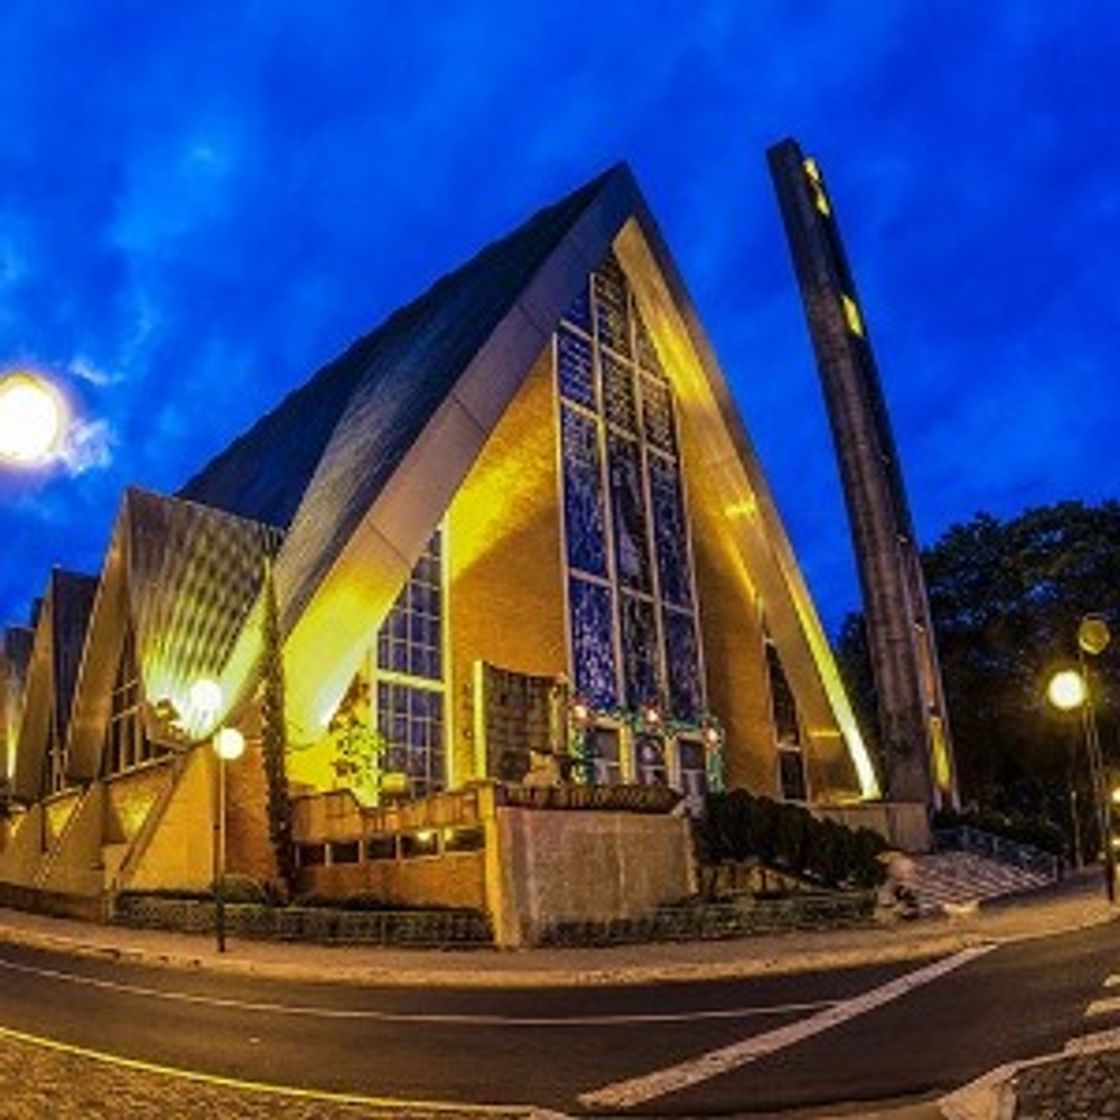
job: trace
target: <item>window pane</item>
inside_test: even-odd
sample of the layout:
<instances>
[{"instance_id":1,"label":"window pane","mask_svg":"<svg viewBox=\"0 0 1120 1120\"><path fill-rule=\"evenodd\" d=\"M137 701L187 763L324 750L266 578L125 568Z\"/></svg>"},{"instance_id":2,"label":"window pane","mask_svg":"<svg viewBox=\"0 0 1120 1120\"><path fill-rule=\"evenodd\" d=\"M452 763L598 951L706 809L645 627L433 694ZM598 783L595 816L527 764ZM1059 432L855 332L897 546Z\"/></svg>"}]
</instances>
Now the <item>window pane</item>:
<instances>
[{"instance_id":1,"label":"window pane","mask_svg":"<svg viewBox=\"0 0 1120 1120\"><path fill-rule=\"evenodd\" d=\"M629 707L634 710L647 703L660 702L661 691L658 667L657 635L655 609L652 602L623 592L621 602L622 649L626 700Z\"/></svg>"},{"instance_id":2,"label":"window pane","mask_svg":"<svg viewBox=\"0 0 1120 1120\"><path fill-rule=\"evenodd\" d=\"M625 586L645 591L652 590L647 523L639 447L637 442L612 433L608 438L611 499L613 519L616 571L620 582Z\"/></svg>"},{"instance_id":3,"label":"window pane","mask_svg":"<svg viewBox=\"0 0 1120 1120\"><path fill-rule=\"evenodd\" d=\"M597 423L572 409L564 408L562 412L562 432L564 471L564 508L568 558L570 567L596 575L605 575L607 570L604 531L603 501Z\"/></svg>"},{"instance_id":4,"label":"window pane","mask_svg":"<svg viewBox=\"0 0 1120 1120\"><path fill-rule=\"evenodd\" d=\"M703 706L702 687L700 677L698 649L694 621L691 615L668 609L663 614L665 631L666 657L669 680L669 700L670 712L673 717L684 720L694 720L699 717Z\"/></svg>"},{"instance_id":5,"label":"window pane","mask_svg":"<svg viewBox=\"0 0 1120 1120\"><path fill-rule=\"evenodd\" d=\"M557 362L560 393L566 398L592 409L596 408L592 351L590 342L571 332L561 328L557 334Z\"/></svg>"},{"instance_id":6,"label":"window pane","mask_svg":"<svg viewBox=\"0 0 1120 1120\"><path fill-rule=\"evenodd\" d=\"M594 709L613 709L617 703L616 673L613 643L613 609L611 591L605 587L573 577L570 581L570 604L572 647L576 690Z\"/></svg>"}]
</instances>

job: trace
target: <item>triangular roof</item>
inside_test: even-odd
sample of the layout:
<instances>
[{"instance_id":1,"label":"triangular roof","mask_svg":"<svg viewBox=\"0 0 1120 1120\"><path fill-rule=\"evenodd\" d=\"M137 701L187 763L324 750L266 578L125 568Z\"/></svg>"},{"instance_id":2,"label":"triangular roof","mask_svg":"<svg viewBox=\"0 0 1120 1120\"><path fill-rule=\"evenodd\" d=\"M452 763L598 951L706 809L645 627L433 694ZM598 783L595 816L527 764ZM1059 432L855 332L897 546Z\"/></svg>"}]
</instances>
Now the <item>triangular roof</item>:
<instances>
[{"instance_id":1,"label":"triangular roof","mask_svg":"<svg viewBox=\"0 0 1120 1120\"><path fill-rule=\"evenodd\" d=\"M334 709L379 623L487 439L586 279L611 248L618 255L662 363L672 374L682 414L699 436L706 470L715 479L739 553L763 597L775 642L793 655L787 662L808 667L798 682L810 720L839 727L865 797L877 793L876 779L820 623L732 396L681 278L629 169L620 164L478 255L366 339L365 364L296 510L275 567L286 639L289 712L296 736L314 736Z\"/></svg>"},{"instance_id":2,"label":"triangular roof","mask_svg":"<svg viewBox=\"0 0 1120 1120\"><path fill-rule=\"evenodd\" d=\"M38 611L24 689L23 706L17 734L11 792L20 799L33 800L41 795L46 750L49 744L53 716L55 732L60 742L65 740L68 716L88 627L97 581L96 577L54 568Z\"/></svg>"},{"instance_id":3,"label":"triangular roof","mask_svg":"<svg viewBox=\"0 0 1120 1120\"><path fill-rule=\"evenodd\" d=\"M342 495L331 501L321 485L316 487L314 520L344 527L366 496L376 491L411 446L427 418L535 272L612 172L607 172L556 203L541 210L506 237L487 246L464 265L436 281L425 293L396 312L294 391L215 458L179 491L179 495L253 520L288 528L328 447L337 472L340 458L352 460L355 467Z\"/></svg>"},{"instance_id":4,"label":"triangular roof","mask_svg":"<svg viewBox=\"0 0 1120 1120\"><path fill-rule=\"evenodd\" d=\"M164 700L172 705L188 738L197 738L211 730L208 721L225 713L204 714L191 710L190 686L204 677L226 685L227 663L258 599L267 557L275 553L281 535L277 529L199 504L130 487L125 494L97 592L73 704L68 774L76 780L90 780L98 774L113 686L127 632L133 636L150 736L167 735L167 729L154 725L153 706ZM227 691L227 708L236 698L236 687Z\"/></svg>"}]
</instances>

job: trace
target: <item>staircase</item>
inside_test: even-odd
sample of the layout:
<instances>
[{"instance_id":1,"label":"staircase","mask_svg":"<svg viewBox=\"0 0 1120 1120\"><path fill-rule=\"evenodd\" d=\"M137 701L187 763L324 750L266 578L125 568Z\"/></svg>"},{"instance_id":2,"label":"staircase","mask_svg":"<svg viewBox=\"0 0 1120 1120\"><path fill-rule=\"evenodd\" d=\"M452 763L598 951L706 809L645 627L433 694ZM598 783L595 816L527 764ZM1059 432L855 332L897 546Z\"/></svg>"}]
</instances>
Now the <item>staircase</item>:
<instances>
[{"instance_id":1,"label":"staircase","mask_svg":"<svg viewBox=\"0 0 1120 1120\"><path fill-rule=\"evenodd\" d=\"M966 910L987 899L1033 890L1053 882L1059 877L1059 861L1051 855L1029 846L1012 842L969 827L964 827L935 834L939 851L916 859L912 884L921 913Z\"/></svg>"}]
</instances>

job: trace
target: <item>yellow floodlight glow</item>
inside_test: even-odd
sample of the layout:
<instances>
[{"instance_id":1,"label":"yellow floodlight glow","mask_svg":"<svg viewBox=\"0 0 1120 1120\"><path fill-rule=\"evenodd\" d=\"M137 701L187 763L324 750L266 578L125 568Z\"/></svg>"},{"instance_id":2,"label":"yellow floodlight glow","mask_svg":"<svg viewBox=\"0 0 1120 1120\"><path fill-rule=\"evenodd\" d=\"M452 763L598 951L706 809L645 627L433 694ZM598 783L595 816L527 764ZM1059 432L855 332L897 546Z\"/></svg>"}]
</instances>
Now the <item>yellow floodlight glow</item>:
<instances>
[{"instance_id":1,"label":"yellow floodlight glow","mask_svg":"<svg viewBox=\"0 0 1120 1120\"><path fill-rule=\"evenodd\" d=\"M240 731L231 727L223 727L216 734L214 740L214 749L219 758L223 761L234 761L243 755L246 745L244 737Z\"/></svg>"},{"instance_id":2,"label":"yellow floodlight glow","mask_svg":"<svg viewBox=\"0 0 1120 1120\"><path fill-rule=\"evenodd\" d=\"M1111 800L1114 805L1120 805L1120 787L1116 787L1111 792Z\"/></svg>"},{"instance_id":3,"label":"yellow floodlight glow","mask_svg":"<svg viewBox=\"0 0 1120 1120\"><path fill-rule=\"evenodd\" d=\"M61 395L45 378L21 372L0 377L0 460L28 466L48 461L59 447L66 424L66 408Z\"/></svg>"},{"instance_id":4,"label":"yellow floodlight glow","mask_svg":"<svg viewBox=\"0 0 1120 1120\"><path fill-rule=\"evenodd\" d=\"M1077 670L1065 669L1054 674L1047 687L1047 696L1051 704L1060 710L1067 711L1079 708L1086 702L1088 693L1085 680Z\"/></svg>"},{"instance_id":5,"label":"yellow floodlight glow","mask_svg":"<svg viewBox=\"0 0 1120 1120\"><path fill-rule=\"evenodd\" d=\"M803 167L807 176L816 207L823 215L828 216L831 212L827 196L824 189L821 173L815 159L808 157L803 162Z\"/></svg>"},{"instance_id":6,"label":"yellow floodlight glow","mask_svg":"<svg viewBox=\"0 0 1120 1120\"><path fill-rule=\"evenodd\" d=\"M858 306L854 300L846 294L841 294L841 301L846 322L850 331L861 339L864 335L864 327Z\"/></svg>"}]
</instances>

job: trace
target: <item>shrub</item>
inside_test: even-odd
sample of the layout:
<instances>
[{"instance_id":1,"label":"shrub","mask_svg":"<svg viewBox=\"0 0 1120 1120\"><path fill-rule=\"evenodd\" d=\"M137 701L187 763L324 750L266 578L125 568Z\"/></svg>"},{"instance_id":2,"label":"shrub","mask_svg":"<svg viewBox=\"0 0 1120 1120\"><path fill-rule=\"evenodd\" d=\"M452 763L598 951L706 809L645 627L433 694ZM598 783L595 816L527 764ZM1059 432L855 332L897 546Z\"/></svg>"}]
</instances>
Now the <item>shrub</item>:
<instances>
[{"instance_id":1,"label":"shrub","mask_svg":"<svg viewBox=\"0 0 1120 1120\"><path fill-rule=\"evenodd\" d=\"M817 819L803 806L782 803L741 790L709 795L706 814L698 827L698 850L705 861L715 863L727 860L742 861L753 857L762 863L830 887L853 886L870 889L882 882L886 871L877 856L888 846L882 836L867 828L853 830L837 822Z\"/></svg>"}]
</instances>

